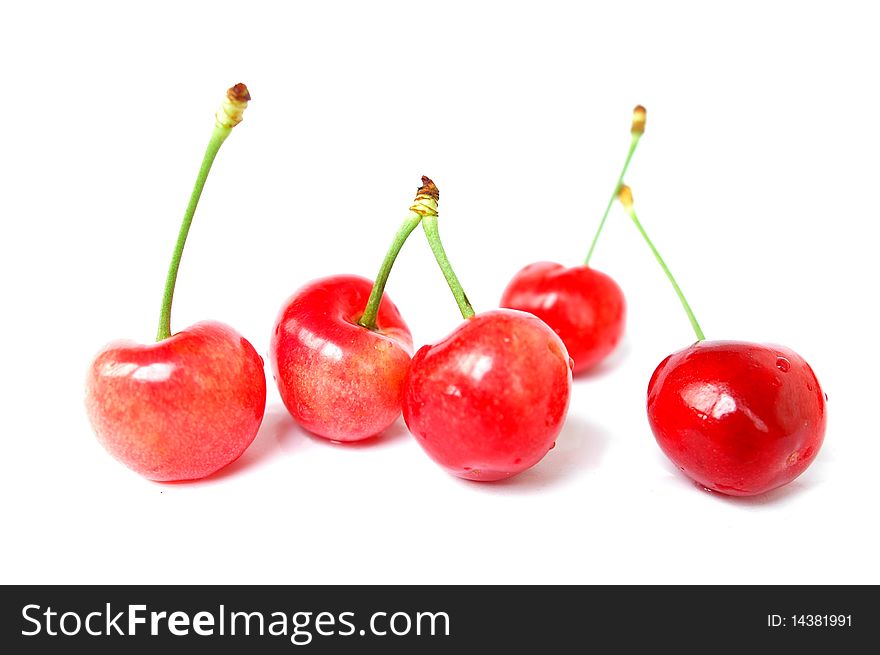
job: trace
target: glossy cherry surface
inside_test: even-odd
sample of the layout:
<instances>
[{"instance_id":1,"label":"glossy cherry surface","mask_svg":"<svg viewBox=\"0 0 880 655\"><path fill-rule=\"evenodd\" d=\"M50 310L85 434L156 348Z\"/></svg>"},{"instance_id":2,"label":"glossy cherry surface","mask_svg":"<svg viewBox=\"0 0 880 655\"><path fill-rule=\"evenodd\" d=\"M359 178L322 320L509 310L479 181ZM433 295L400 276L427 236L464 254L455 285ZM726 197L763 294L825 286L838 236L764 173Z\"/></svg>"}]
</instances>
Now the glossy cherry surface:
<instances>
[{"instance_id":1,"label":"glossy cherry surface","mask_svg":"<svg viewBox=\"0 0 880 655\"><path fill-rule=\"evenodd\" d=\"M815 458L823 441L826 423L826 399L811 367L796 353L781 346L732 341L701 341L666 358L656 369L649 383L647 405L649 422L661 449L687 475L706 488L733 496L749 496L763 493L790 482L802 473Z\"/></svg>"},{"instance_id":2,"label":"glossy cherry surface","mask_svg":"<svg viewBox=\"0 0 880 655\"><path fill-rule=\"evenodd\" d=\"M86 406L89 418L100 442L114 457L143 476L156 481L179 481L203 478L236 460L255 438L263 417L266 400L266 382L262 360L250 343L230 327L216 322L200 322L157 343L142 345L127 341L112 342L98 354L88 372L86 386Z\"/></svg>"},{"instance_id":3,"label":"glossy cherry surface","mask_svg":"<svg viewBox=\"0 0 880 655\"><path fill-rule=\"evenodd\" d=\"M359 276L339 275L319 279L306 284L290 297L281 310L276 321L270 347L270 361L282 399L294 419L310 432L335 441L356 441L379 434L400 415L403 383L411 361L412 345L411 333L396 307L385 294L379 306L376 331L357 324L369 299L373 283Z\"/></svg>"},{"instance_id":4,"label":"glossy cherry surface","mask_svg":"<svg viewBox=\"0 0 880 655\"><path fill-rule=\"evenodd\" d=\"M501 306L531 313L540 318L558 334L564 343L573 362L573 373L583 372L597 365L614 350L622 338L625 325L626 305L622 290L611 277L588 266L565 267L554 262L539 262L527 266L517 273L506 288L501 299Z\"/></svg>"},{"instance_id":5,"label":"glossy cherry surface","mask_svg":"<svg viewBox=\"0 0 880 655\"><path fill-rule=\"evenodd\" d=\"M562 341L546 324L532 315L512 310L502 309L479 314L467 320L438 344L422 347L416 354L406 381L403 402L404 418L410 430L431 457L454 475L471 480L489 481L503 479L528 469L542 459L553 446L564 422L570 397L572 380L569 357Z\"/></svg>"}]
</instances>

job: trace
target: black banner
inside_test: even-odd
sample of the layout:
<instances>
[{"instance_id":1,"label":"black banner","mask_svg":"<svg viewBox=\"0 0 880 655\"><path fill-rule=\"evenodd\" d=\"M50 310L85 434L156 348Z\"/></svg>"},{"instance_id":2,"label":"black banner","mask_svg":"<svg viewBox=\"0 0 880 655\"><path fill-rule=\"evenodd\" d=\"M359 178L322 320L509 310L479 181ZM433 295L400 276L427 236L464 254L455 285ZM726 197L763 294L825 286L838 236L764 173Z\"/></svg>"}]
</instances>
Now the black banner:
<instances>
[{"instance_id":1,"label":"black banner","mask_svg":"<svg viewBox=\"0 0 880 655\"><path fill-rule=\"evenodd\" d=\"M367 649L385 653L432 653L471 652L478 647L517 652L586 652L603 644L613 644L612 652L624 652L650 644L680 652L726 651L736 647L786 647L808 644L813 648L848 649L878 637L878 604L872 587L635 586L587 587L509 586L505 587L409 586L208 586L188 587L150 586L8 586L2 588L2 644L4 652L62 653L78 647L89 653L120 653L131 647L158 647L162 653L191 653L227 645L247 653L356 653Z\"/></svg>"}]
</instances>

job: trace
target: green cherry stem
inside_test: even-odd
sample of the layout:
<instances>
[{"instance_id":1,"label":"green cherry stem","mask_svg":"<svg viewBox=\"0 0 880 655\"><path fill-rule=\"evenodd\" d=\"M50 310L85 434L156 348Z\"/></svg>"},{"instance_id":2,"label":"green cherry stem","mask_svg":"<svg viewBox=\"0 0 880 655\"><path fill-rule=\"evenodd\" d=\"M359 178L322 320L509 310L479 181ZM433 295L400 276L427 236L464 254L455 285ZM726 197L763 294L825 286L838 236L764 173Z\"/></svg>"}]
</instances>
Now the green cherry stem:
<instances>
[{"instance_id":1,"label":"green cherry stem","mask_svg":"<svg viewBox=\"0 0 880 655\"><path fill-rule=\"evenodd\" d=\"M691 308L682 291L671 272L641 224L634 209L631 189L625 185L621 185L616 196L650 248L673 287L689 319L698 341L706 340L704 334Z\"/></svg>"},{"instance_id":2,"label":"green cherry stem","mask_svg":"<svg viewBox=\"0 0 880 655\"><path fill-rule=\"evenodd\" d=\"M474 310L467 297L453 269L440 239L437 213L435 211L424 215L422 225L433 254L455 299L463 318L468 319L472 318L475 314ZM439 199L439 192L433 182L428 177L422 177L423 188L431 190L435 199Z\"/></svg>"},{"instance_id":3,"label":"green cherry stem","mask_svg":"<svg viewBox=\"0 0 880 655\"><path fill-rule=\"evenodd\" d=\"M419 188L409 214L397 232L391 245L386 254L374 283L364 312L357 324L371 330L376 330L379 308L390 272L403 245L411 233L416 228L426 215L432 214L436 217L438 194L436 189L429 179L422 177L423 186Z\"/></svg>"},{"instance_id":4,"label":"green cherry stem","mask_svg":"<svg viewBox=\"0 0 880 655\"><path fill-rule=\"evenodd\" d=\"M247 87L240 83L228 89L226 98L215 116L215 126L205 152L191 196L183 218L167 275L163 296L157 338L157 342L171 337L170 315L176 281L183 251L198 202L215 158L221 146L233 129L242 119L242 115L250 98Z\"/></svg>"},{"instance_id":5,"label":"green cherry stem","mask_svg":"<svg viewBox=\"0 0 880 655\"><path fill-rule=\"evenodd\" d=\"M597 244L599 237L602 232L614 201L617 197L619 188L623 182L630 163L645 129L646 119L646 110L642 105L637 105L633 111L633 117L631 129L631 141L627 155L613 192L609 200L602 218L595 234L591 245L585 260L584 265L589 265L592 256Z\"/></svg>"}]
</instances>

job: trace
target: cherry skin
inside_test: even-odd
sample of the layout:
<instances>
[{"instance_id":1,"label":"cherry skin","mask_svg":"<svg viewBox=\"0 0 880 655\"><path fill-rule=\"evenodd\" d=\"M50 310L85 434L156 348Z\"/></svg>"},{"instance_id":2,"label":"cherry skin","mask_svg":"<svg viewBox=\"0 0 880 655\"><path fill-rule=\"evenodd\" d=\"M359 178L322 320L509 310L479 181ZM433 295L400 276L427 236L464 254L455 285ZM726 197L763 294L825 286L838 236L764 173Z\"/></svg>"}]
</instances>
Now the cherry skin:
<instances>
[{"instance_id":1,"label":"cherry skin","mask_svg":"<svg viewBox=\"0 0 880 655\"><path fill-rule=\"evenodd\" d=\"M815 458L823 441L826 424L826 399L811 367L796 353L781 346L732 341L701 341L668 357L657 367L649 383L647 403L649 423L661 449L683 472L705 488L733 496L750 496L760 494L789 483L803 472Z\"/></svg>"},{"instance_id":2,"label":"cherry skin","mask_svg":"<svg viewBox=\"0 0 880 655\"><path fill-rule=\"evenodd\" d=\"M204 478L236 460L255 438L263 417L266 401L266 382L262 360L251 344L231 328L221 323L206 320L157 343L142 345L127 341L112 342L95 357L88 373L86 384L86 405L88 416L101 444L119 461L149 479L157 481L183 481Z\"/></svg>"},{"instance_id":3,"label":"cherry skin","mask_svg":"<svg viewBox=\"0 0 880 655\"><path fill-rule=\"evenodd\" d=\"M270 361L283 402L295 420L307 430L331 440L344 442L360 440L380 434L400 416L403 384L411 361L412 339L410 331L393 302L385 295L379 306L376 331L358 325L374 284L361 276L339 275L315 280L302 287L288 299L277 317L270 347Z\"/></svg>"},{"instance_id":4,"label":"cherry skin","mask_svg":"<svg viewBox=\"0 0 880 655\"><path fill-rule=\"evenodd\" d=\"M626 304L622 290L611 277L589 266L566 267L554 262L541 262L527 265L515 275L503 293L500 305L506 308L516 309L534 314L548 324L562 339L573 362L573 373L580 373L597 365L615 349L623 336L626 312Z\"/></svg>"},{"instance_id":5,"label":"cherry skin","mask_svg":"<svg viewBox=\"0 0 880 655\"><path fill-rule=\"evenodd\" d=\"M423 347L416 353L406 380L403 401L403 415L409 429L431 457L453 475L471 480L490 481L506 478L526 470L541 460L553 446L565 420L571 392L572 378L569 358L562 340L540 319L520 311L501 309L478 314L467 320L437 344Z\"/></svg>"}]
</instances>

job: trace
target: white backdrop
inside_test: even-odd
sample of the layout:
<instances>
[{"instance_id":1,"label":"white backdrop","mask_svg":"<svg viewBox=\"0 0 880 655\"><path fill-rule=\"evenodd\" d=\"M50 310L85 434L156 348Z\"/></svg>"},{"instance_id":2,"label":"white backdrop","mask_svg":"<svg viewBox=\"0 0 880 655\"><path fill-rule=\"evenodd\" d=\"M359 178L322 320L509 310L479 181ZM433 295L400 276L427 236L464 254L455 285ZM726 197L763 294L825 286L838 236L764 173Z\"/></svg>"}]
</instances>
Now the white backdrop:
<instances>
[{"instance_id":1,"label":"white backdrop","mask_svg":"<svg viewBox=\"0 0 880 655\"><path fill-rule=\"evenodd\" d=\"M0 42L3 93L0 162L3 372L2 581L144 583L531 582L878 582L876 469L880 454L876 416L878 179L876 8L870 3L607 3L604 9L547 1L538 3L146 3L21 3L5 7ZM781 490L749 500L727 499L695 488L664 458L649 431L644 408L647 379L663 357L694 339L672 290L622 210L615 208L592 263L621 283L629 303L628 335L619 353L597 373L576 380L568 422L554 450L535 468L504 484L482 485L453 479L430 461L400 423L370 446L337 447L304 434L288 417L270 380L267 415L257 439L239 462L203 483L166 485L146 481L113 461L94 440L83 409L83 379L90 359L107 340L153 339L168 259L217 107L228 85L247 82L254 101L217 158L184 253L172 321L175 330L207 317L230 323L266 355L273 318L287 296L308 279L345 271L372 277L424 173L439 185L441 230L451 259L477 311L494 307L511 275L527 262L548 259L574 265L582 261L625 154L632 106L648 107L648 127L628 176L640 217L677 276L708 336L785 343L809 360L830 398L826 444L808 473ZM420 230L402 252L387 289L409 323L417 345L440 339L461 320Z\"/></svg>"}]
</instances>

